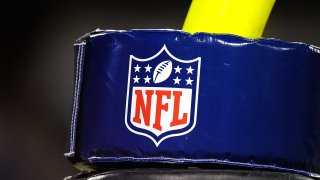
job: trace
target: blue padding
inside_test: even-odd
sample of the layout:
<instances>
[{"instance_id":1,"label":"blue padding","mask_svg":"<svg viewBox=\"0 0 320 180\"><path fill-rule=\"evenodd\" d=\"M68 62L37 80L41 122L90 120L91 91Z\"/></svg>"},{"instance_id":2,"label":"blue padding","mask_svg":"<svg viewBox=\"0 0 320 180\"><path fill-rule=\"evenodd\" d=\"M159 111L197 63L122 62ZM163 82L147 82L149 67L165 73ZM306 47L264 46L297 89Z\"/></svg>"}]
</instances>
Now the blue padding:
<instances>
[{"instance_id":1,"label":"blue padding","mask_svg":"<svg viewBox=\"0 0 320 180\"><path fill-rule=\"evenodd\" d=\"M180 31L170 30L133 30L131 31L97 31L87 35L78 40L76 46L76 72L75 95L70 143L66 157L76 157L76 162L132 162L191 163L214 163L289 171L315 176L319 176L320 170L320 48L300 43L290 43L273 39L262 39L250 40L236 36L200 33L193 35Z\"/></svg>"}]
</instances>

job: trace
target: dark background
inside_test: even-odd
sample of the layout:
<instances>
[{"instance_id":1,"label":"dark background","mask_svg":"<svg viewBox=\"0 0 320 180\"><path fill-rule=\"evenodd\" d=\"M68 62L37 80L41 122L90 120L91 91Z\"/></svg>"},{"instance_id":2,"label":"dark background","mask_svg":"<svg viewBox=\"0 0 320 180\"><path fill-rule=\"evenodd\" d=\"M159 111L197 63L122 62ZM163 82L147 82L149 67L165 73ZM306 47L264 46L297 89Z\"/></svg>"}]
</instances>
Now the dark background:
<instances>
[{"instance_id":1,"label":"dark background","mask_svg":"<svg viewBox=\"0 0 320 180\"><path fill-rule=\"evenodd\" d=\"M136 0L126 1L122 0L103 1L91 0L87 1L23 2L13 1L9 4L1 4L1 26L0 103L0 179L61 179L66 176L77 173L77 171L63 156L67 139L67 133L71 116L73 89L73 42L80 36L97 28L108 29L157 28L165 28L180 29L182 25L190 4L190 0ZM320 10L318 0L278 0L275 6L265 31L264 37L272 37L292 41L300 41L320 46Z\"/></svg>"}]
</instances>

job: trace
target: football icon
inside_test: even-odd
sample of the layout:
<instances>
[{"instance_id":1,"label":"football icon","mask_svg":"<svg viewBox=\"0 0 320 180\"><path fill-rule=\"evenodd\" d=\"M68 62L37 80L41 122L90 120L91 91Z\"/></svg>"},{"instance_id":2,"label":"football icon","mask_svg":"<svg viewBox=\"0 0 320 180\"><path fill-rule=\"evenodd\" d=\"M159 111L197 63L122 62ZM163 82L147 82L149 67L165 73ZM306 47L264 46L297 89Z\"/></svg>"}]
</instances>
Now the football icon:
<instances>
[{"instance_id":1,"label":"football icon","mask_svg":"<svg viewBox=\"0 0 320 180\"><path fill-rule=\"evenodd\" d=\"M170 75L172 71L172 62L169 60L165 60L167 61L164 61L158 64L155 69L153 75L153 81L156 85L156 83L160 83L166 80Z\"/></svg>"}]
</instances>

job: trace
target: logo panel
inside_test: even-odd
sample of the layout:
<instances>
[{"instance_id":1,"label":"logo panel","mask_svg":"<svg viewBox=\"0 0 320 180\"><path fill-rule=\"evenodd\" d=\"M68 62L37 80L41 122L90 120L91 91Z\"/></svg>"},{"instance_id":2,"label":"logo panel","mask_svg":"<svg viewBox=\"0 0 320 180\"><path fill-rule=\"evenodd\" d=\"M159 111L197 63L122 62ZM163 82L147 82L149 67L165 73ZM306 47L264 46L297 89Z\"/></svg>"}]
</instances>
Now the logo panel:
<instances>
[{"instance_id":1,"label":"logo panel","mask_svg":"<svg viewBox=\"0 0 320 180\"><path fill-rule=\"evenodd\" d=\"M199 57L192 60L182 60L172 55L164 45L158 53L151 57L143 59L130 55L130 62L129 66L125 124L128 129L133 133L147 137L153 141L156 146L159 146L162 141L170 137L181 136L190 132L196 126L196 121L200 75L201 58Z\"/></svg>"}]
</instances>

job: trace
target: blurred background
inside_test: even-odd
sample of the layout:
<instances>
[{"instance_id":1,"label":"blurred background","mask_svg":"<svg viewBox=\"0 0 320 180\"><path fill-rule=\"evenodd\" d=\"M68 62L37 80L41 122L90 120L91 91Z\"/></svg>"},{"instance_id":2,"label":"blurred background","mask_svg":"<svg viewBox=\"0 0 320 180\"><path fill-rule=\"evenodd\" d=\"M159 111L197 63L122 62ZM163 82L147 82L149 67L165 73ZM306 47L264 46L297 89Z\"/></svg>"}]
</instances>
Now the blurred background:
<instances>
[{"instance_id":1,"label":"blurred background","mask_svg":"<svg viewBox=\"0 0 320 180\"><path fill-rule=\"evenodd\" d=\"M108 29L157 28L165 28L180 29L188 10L191 0L133 0L129 1L121 0L108 0L100 1L96 0L80 1L43 1L37 2L25 1L21 2L13 1L8 4L1 4L1 53L0 76L0 179L61 179L66 176L74 174L78 172L63 156L65 149L72 107L74 67L73 52L73 43L80 36L97 28ZM277 0L275 6L265 30L264 37L278 38L290 41L298 41L320 46L320 13L318 0Z\"/></svg>"}]
</instances>

